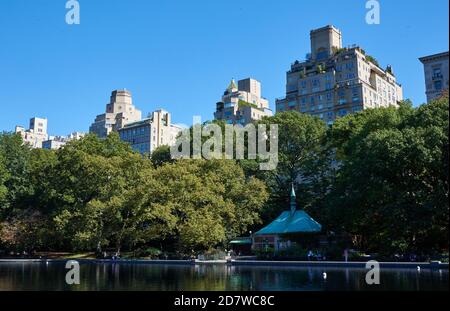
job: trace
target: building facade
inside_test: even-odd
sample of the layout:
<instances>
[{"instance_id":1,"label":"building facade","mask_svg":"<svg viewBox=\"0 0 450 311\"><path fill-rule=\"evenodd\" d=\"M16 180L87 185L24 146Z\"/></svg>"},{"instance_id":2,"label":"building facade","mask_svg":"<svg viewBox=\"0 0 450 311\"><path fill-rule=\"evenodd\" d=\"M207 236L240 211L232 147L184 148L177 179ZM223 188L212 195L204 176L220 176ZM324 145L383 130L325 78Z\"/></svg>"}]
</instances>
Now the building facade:
<instances>
[{"instance_id":1,"label":"building facade","mask_svg":"<svg viewBox=\"0 0 450 311\"><path fill-rule=\"evenodd\" d=\"M157 148L163 145L171 146L175 144L177 136L182 129L182 128L171 123L171 113L161 109L150 114L148 118L135 122L126 124L122 128L118 130L121 140L127 142L132 146L133 150L140 152L142 154L150 154Z\"/></svg>"},{"instance_id":2,"label":"building facade","mask_svg":"<svg viewBox=\"0 0 450 311\"><path fill-rule=\"evenodd\" d=\"M41 148L44 141L48 140L48 135L47 131L48 121L44 118L40 118L34 117L30 119L29 125L29 129L25 129L23 126L16 126L15 133L20 134L24 142L28 144L33 148Z\"/></svg>"},{"instance_id":3,"label":"building facade","mask_svg":"<svg viewBox=\"0 0 450 311\"><path fill-rule=\"evenodd\" d=\"M222 101L216 104L216 111L214 114L215 120L222 120L229 124L238 124L245 125L260 119L265 116L272 116L273 114L271 108L270 110L268 100L261 96L261 83L255 79L249 78L238 81L237 86L233 79L222 96Z\"/></svg>"},{"instance_id":4,"label":"building facade","mask_svg":"<svg viewBox=\"0 0 450 311\"><path fill-rule=\"evenodd\" d=\"M424 64L424 70L427 100L428 102L441 96L442 96L444 90L449 90L449 51L441 53L423 57L418 59Z\"/></svg>"},{"instance_id":5,"label":"building facade","mask_svg":"<svg viewBox=\"0 0 450 311\"><path fill-rule=\"evenodd\" d=\"M126 124L141 120L141 111L136 108L133 104L131 91L123 90L114 90L110 98L110 102L106 106L106 113L97 116L94 122L90 127L89 132L94 133L101 138L106 138L111 131L116 131L121 128Z\"/></svg>"},{"instance_id":6,"label":"building facade","mask_svg":"<svg viewBox=\"0 0 450 311\"><path fill-rule=\"evenodd\" d=\"M402 87L397 82L391 66L383 69L378 65L377 61L356 45L346 48L342 47L342 36L341 31L330 25L319 29L312 30L310 34L311 48L311 53L307 54L307 60L302 62L297 61L291 65L291 69L287 72L286 97L276 100L276 112L292 110L317 116L329 124L333 123L336 118L365 109L382 107L397 106L399 101L403 100Z\"/></svg>"},{"instance_id":7,"label":"building facade","mask_svg":"<svg viewBox=\"0 0 450 311\"><path fill-rule=\"evenodd\" d=\"M78 140L84 137L85 135L84 133L76 132L74 132L67 136L52 136L47 140L42 143L42 147L43 149L56 150L61 148L69 142L73 140Z\"/></svg>"}]
</instances>

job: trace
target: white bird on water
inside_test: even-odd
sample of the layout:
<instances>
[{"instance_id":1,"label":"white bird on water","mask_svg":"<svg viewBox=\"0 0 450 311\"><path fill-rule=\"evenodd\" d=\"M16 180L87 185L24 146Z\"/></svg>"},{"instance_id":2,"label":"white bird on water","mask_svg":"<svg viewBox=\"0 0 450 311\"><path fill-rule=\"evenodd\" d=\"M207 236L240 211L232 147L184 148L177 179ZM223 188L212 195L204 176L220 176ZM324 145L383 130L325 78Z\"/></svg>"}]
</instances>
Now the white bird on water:
<instances>
[{"instance_id":1,"label":"white bird on water","mask_svg":"<svg viewBox=\"0 0 450 311\"><path fill-rule=\"evenodd\" d=\"M421 272L419 271L421 270L420 266L417 266L417 271Z\"/></svg>"},{"instance_id":2,"label":"white bird on water","mask_svg":"<svg viewBox=\"0 0 450 311\"><path fill-rule=\"evenodd\" d=\"M323 279L327 280L325 279L327 279L327 274L325 271L323 274Z\"/></svg>"}]
</instances>

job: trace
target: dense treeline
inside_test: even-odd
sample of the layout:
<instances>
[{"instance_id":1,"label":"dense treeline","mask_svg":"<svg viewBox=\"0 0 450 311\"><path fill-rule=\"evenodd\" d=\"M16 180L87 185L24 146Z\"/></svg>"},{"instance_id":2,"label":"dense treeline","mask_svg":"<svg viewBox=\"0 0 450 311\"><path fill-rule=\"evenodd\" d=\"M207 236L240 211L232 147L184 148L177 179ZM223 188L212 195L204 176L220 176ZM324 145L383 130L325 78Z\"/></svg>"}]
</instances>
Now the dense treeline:
<instances>
[{"instance_id":1,"label":"dense treeline","mask_svg":"<svg viewBox=\"0 0 450 311\"><path fill-rule=\"evenodd\" d=\"M353 247L366 251L392 255L410 253L434 254L448 250L448 95L416 109L407 101L398 108L371 109L338 119L331 128L317 118L291 111L278 114L259 122L279 125L279 164L275 171L260 171L257 160L171 160L169 147L160 147L149 159L134 152L114 134L103 141L91 135L70 143L58 151L34 150L23 144L19 136L7 133L0 134L0 249L20 251L47 250L134 250L149 246L167 251L187 254L215 247L224 247L229 239L259 228L288 207L289 184L296 183L299 208L305 209L322 224L326 234L346 233L353 238Z\"/></svg>"},{"instance_id":2,"label":"dense treeline","mask_svg":"<svg viewBox=\"0 0 450 311\"><path fill-rule=\"evenodd\" d=\"M132 250L147 244L159 245L169 240L167 247L187 253L193 250L205 249L225 243L228 239L246 232L247 227L259 221L259 212L268 197L265 185L254 177L246 178L241 168L233 161L222 161L186 160L154 168L151 161L134 152L113 133L104 141L90 134L82 140L73 142L58 151L34 150L23 144L19 136L4 133L0 139L2 162L2 180L7 191L2 191L1 226L0 230L2 246L10 249L31 251L37 249L70 250L100 250L112 247L118 251L124 247Z\"/></svg>"}]
</instances>

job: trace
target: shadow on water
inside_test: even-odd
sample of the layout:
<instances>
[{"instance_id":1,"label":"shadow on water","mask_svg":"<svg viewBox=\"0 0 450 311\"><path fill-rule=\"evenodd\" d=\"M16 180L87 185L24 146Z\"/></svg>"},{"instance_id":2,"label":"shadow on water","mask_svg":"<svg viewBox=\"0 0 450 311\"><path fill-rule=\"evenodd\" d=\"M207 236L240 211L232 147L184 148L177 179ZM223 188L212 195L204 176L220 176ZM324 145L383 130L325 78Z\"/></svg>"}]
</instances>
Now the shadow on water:
<instances>
[{"instance_id":1,"label":"shadow on water","mask_svg":"<svg viewBox=\"0 0 450 311\"><path fill-rule=\"evenodd\" d=\"M331 291L402 290L415 291L444 290L448 291L449 275L447 270L382 269L380 277L380 285L367 285L365 281L366 269L342 268L267 267L251 266L203 265L196 266L119 263L81 263L80 277L81 285L70 286L65 283L65 277L67 270L63 262L44 263L0 263L0 290L134 290L167 291L189 290L194 291L217 290L244 291L248 290L287 291ZM323 277L325 271L327 278Z\"/></svg>"}]
</instances>

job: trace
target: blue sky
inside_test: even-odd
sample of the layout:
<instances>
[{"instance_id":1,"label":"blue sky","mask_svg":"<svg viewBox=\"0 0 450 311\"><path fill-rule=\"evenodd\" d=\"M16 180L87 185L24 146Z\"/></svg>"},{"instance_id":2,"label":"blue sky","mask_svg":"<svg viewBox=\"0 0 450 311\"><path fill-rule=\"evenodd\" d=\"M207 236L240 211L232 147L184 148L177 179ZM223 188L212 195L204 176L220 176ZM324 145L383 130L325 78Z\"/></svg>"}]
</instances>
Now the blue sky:
<instances>
[{"instance_id":1,"label":"blue sky","mask_svg":"<svg viewBox=\"0 0 450 311\"><path fill-rule=\"evenodd\" d=\"M239 79L251 76L261 81L263 94L269 100L273 109L275 98L284 96L285 74L293 60L302 60L309 49L309 30L332 23L343 32L344 45L357 44L379 60L383 67L391 63L399 81L403 86L405 97L412 99L416 105L425 102L423 69L418 57L448 50L449 1L445 0L414 1L406 0L381 0L381 25L369 25L365 23L365 0L326 0L314 1L290 0L79 0L81 8L81 25L68 26L65 22L65 0L0 0L0 80L1 100L0 130L13 131L15 124L27 125L30 116L48 117L50 135L63 135L75 131L86 131L96 115L102 113L113 89L125 88L133 92L134 104L146 114L161 107L172 112L174 122L192 124L192 115L201 115L203 120L212 119L215 106L232 77Z\"/></svg>"}]
</instances>

